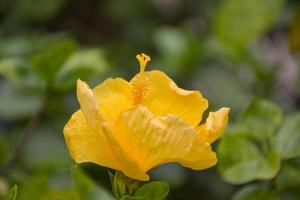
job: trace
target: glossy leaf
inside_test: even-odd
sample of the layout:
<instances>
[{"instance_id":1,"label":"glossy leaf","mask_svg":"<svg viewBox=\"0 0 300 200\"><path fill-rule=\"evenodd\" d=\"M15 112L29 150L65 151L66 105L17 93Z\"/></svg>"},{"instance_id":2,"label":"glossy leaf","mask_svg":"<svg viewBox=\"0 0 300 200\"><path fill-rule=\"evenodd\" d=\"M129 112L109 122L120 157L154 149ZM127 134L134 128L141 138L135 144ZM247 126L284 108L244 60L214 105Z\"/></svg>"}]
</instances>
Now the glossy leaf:
<instances>
[{"instance_id":1,"label":"glossy leaf","mask_svg":"<svg viewBox=\"0 0 300 200\"><path fill-rule=\"evenodd\" d=\"M166 182L160 181L153 181L151 182L146 184L142 186L134 193L134 197L138 197L142 200L165 200L169 192L169 186Z\"/></svg>"},{"instance_id":2,"label":"glossy leaf","mask_svg":"<svg viewBox=\"0 0 300 200\"><path fill-rule=\"evenodd\" d=\"M261 141L268 138L272 136L277 128L278 128L282 121L282 119L281 110L279 106L274 103L270 101L264 100L265 99L254 98L248 107L243 115L241 120L238 125L242 130L240 131L244 134L254 139L257 139Z\"/></svg>"},{"instance_id":3,"label":"glossy leaf","mask_svg":"<svg viewBox=\"0 0 300 200\"><path fill-rule=\"evenodd\" d=\"M257 145L250 140L244 137L233 135L228 134L223 137L219 145L218 151L219 163L218 169L224 179L229 182L235 184L240 184L249 182L255 180L260 179L267 180L272 178L278 173L280 166L280 157L275 151L269 150L266 152L261 152Z\"/></svg>"},{"instance_id":4,"label":"glossy leaf","mask_svg":"<svg viewBox=\"0 0 300 200\"><path fill-rule=\"evenodd\" d=\"M121 198L121 200L165 200L169 192L169 186L166 182L160 181L153 181L149 183L147 183L139 188L134 194L133 196L126 195Z\"/></svg>"}]
</instances>

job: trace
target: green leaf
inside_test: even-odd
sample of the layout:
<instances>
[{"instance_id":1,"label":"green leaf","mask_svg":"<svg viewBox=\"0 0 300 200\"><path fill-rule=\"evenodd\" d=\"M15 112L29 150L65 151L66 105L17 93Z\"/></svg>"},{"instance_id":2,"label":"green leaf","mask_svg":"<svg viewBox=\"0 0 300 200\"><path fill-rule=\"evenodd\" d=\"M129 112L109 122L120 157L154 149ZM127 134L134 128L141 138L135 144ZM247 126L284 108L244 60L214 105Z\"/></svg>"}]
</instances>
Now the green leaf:
<instances>
[{"instance_id":1,"label":"green leaf","mask_svg":"<svg viewBox=\"0 0 300 200\"><path fill-rule=\"evenodd\" d=\"M236 135L227 134L222 138L218 148L218 152L219 162L218 169L224 179L229 182L235 184L240 184L249 182L257 179L261 179L266 180L271 179L278 173L280 166L280 158L278 154L273 150L269 150L263 153L256 144L244 137Z\"/></svg>"},{"instance_id":2,"label":"green leaf","mask_svg":"<svg viewBox=\"0 0 300 200\"><path fill-rule=\"evenodd\" d=\"M275 21L279 14L283 6L284 2L283 0L267 0L263 1L259 0L224 0L220 6L216 13L217 13L215 24L215 33L218 39L227 45L240 48L246 45L257 38L270 28Z\"/></svg>"},{"instance_id":3,"label":"green leaf","mask_svg":"<svg viewBox=\"0 0 300 200\"><path fill-rule=\"evenodd\" d=\"M97 75L104 72L108 67L109 65L105 57L104 52L100 49L88 49L84 50L81 50L72 54L66 61L65 63L59 72L58 72L56 80L55 79L56 88L61 89L67 89L72 88L77 84L75 84L77 79L82 78L80 79L85 79L89 77L91 75Z\"/></svg>"},{"instance_id":4,"label":"green leaf","mask_svg":"<svg viewBox=\"0 0 300 200\"><path fill-rule=\"evenodd\" d=\"M276 150L269 144L269 140L282 121L281 110L277 105L269 101L257 98L255 98L250 104L243 115L240 121L229 129L227 129L226 133L221 140L218 150L219 154L219 171L224 179L229 182L235 184L240 184L259 179L266 180L274 178L280 168L280 156Z\"/></svg>"},{"instance_id":5,"label":"green leaf","mask_svg":"<svg viewBox=\"0 0 300 200\"><path fill-rule=\"evenodd\" d=\"M74 52L75 48L75 42L72 40L63 40L50 46L43 51L32 57L31 61L32 67L33 72L34 72L43 80L48 81L52 81L56 74L63 65L70 55Z\"/></svg>"},{"instance_id":6,"label":"green leaf","mask_svg":"<svg viewBox=\"0 0 300 200\"><path fill-rule=\"evenodd\" d=\"M272 102L263 99L255 98L254 98L248 107L243 115L241 120L238 126L242 129L241 132L251 137L252 138L257 139L260 141L264 140L271 137L275 131L280 125L282 121L282 119L281 110L279 106Z\"/></svg>"},{"instance_id":7,"label":"green leaf","mask_svg":"<svg viewBox=\"0 0 300 200\"><path fill-rule=\"evenodd\" d=\"M136 197L138 197L138 199L145 200L165 200L169 192L169 186L167 182L161 181L153 181L151 182L146 184L142 186L135 192L133 196Z\"/></svg>"},{"instance_id":8,"label":"green leaf","mask_svg":"<svg viewBox=\"0 0 300 200\"><path fill-rule=\"evenodd\" d=\"M126 195L121 198L121 200L162 200L166 199L169 192L169 186L167 182L161 181L152 181L152 182L142 185L134 194L133 196Z\"/></svg>"},{"instance_id":9,"label":"green leaf","mask_svg":"<svg viewBox=\"0 0 300 200\"><path fill-rule=\"evenodd\" d=\"M84 200L86 199L91 200L103 200L101 199L110 200L115 200L105 189L98 186L94 182L94 181L87 176L78 168L77 168L73 170L73 175L75 187L76 191L78 191L80 198Z\"/></svg>"},{"instance_id":10,"label":"green leaf","mask_svg":"<svg viewBox=\"0 0 300 200\"><path fill-rule=\"evenodd\" d=\"M124 196L127 195L131 195L137 190L140 185L140 181L133 179L130 178L126 176L121 172L117 171L116 170L114 174L109 173L110 177L112 190L115 196L119 199Z\"/></svg>"},{"instance_id":11,"label":"green leaf","mask_svg":"<svg viewBox=\"0 0 300 200\"><path fill-rule=\"evenodd\" d=\"M14 185L10 190L6 198L6 200L15 200L17 196L17 185Z\"/></svg>"},{"instance_id":12,"label":"green leaf","mask_svg":"<svg viewBox=\"0 0 300 200\"><path fill-rule=\"evenodd\" d=\"M281 170L279 174L276 179L276 185L279 191L281 192L288 191L293 192L297 192L300 198L299 187L300 189L300 167L289 163L285 163L281 169Z\"/></svg>"},{"instance_id":13,"label":"green leaf","mask_svg":"<svg viewBox=\"0 0 300 200\"><path fill-rule=\"evenodd\" d=\"M268 188L259 186L257 185L250 185L243 188L235 194L232 200L278 200L279 198L275 191L271 190L268 190Z\"/></svg>"},{"instance_id":14,"label":"green leaf","mask_svg":"<svg viewBox=\"0 0 300 200\"><path fill-rule=\"evenodd\" d=\"M275 149L278 151L282 158L287 159L294 158L300 156L300 113L298 113L287 117L278 132L273 139L272 143Z\"/></svg>"},{"instance_id":15,"label":"green leaf","mask_svg":"<svg viewBox=\"0 0 300 200\"><path fill-rule=\"evenodd\" d=\"M145 198L143 197L137 197L126 195L122 197L121 200L145 200Z\"/></svg>"}]
</instances>

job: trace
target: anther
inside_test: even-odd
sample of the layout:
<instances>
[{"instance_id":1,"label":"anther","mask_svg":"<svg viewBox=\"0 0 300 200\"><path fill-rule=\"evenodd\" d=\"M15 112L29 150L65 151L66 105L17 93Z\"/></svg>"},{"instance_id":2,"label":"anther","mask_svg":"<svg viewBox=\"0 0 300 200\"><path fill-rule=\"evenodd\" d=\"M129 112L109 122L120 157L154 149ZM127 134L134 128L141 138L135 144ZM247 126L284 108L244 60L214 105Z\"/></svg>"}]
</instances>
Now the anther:
<instances>
[{"instance_id":1,"label":"anther","mask_svg":"<svg viewBox=\"0 0 300 200\"><path fill-rule=\"evenodd\" d=\"M139 62L140 66L140 73L143 73L145 70L146 66L149 61L151 61L151 60L150 56L147 55L143 53L139 54L136 56L136 58Z\"/></svg>"}]
</instances>

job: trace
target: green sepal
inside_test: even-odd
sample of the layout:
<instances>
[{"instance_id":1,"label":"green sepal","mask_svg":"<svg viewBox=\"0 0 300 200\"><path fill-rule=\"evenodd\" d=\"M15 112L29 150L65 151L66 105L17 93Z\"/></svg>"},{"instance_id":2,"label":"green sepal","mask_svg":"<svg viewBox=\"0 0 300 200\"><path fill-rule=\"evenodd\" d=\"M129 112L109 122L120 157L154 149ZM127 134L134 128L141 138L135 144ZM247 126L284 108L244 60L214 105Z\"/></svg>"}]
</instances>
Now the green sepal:
<instances>
[{"instance_id":1,"label":"green sepal","mask_svg":"<svg viewBox=\"0 0 300 200\"><path fill-rule=\"evenodd\" d=\"M169 186L167 182L161 181L154 181L141 185L141 182L127 177L121 172L116 171L115 174L109 173L110 178L112 186L112 190L117 199L122 200L165 200L169 192Z\"/></svg>"},{"instance_id":2,"label":"green sepal","mask_svg":"<svg viewBox=\"0 0 300 200\"><path fill-rule=\"evenodd\" d=\"M138 188L140 184L140 181L136 180L130 178L125 176L122 172L116 171L115 174L113 174L109 172L110 180L111 180L112 190L115 196L119 199L120 199L126 195L132 195Z\"/></svg>"},{"instance_id":3,"label":"green sepal","mask_svg":"<svg viewBox=\"0 0 300 200\"><path fill-rule=\"evenodd\" d=\"M121 200L165 200L169 193L169 186L167 182L161 181L154 181L143 185L135 192L133 196L126 195L121 198Z\"/></svg>"}]
</instances>

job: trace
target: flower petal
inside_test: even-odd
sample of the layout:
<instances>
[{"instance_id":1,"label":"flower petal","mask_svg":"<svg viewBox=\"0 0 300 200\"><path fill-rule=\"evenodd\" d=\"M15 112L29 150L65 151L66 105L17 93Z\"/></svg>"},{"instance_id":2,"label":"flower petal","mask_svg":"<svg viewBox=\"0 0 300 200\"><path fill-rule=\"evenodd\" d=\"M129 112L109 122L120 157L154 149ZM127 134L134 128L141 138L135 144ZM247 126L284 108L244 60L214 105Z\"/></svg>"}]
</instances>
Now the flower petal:
<instances>
[{"instance_id":1,"label":"flower petal","mask_svg":"<svg viewBox=\"0 0 300 200\"><path fill-rule=\"evenodd\" d=\"M179 88L167 75L160 71L154 70L155 71L145 72L143 74L148 82L147 87L147 93L144 98L142 104L149 108L149 110L157 116L163 116L161 115L171 114L177 116L181 118L188 123L193 126L197 126L201 121L202 115L208 106L208 101L204 98L202 96L199 91L190 91ZM138 75L130 81L132 84Z\"/></svg>"},{"instance_id":2,"label":"flower petal","mask_svg":"<svg viewBox=\"0 0 300 200\"><path fill-rule=\"evenodd\" d=\"M77 85L77 95L79 103L80 103L81 109L86 119L88 124L93 131L98 134L103 134L106 138L110 147L116 158L119 161L121 168L120 170L126 175L135 179L144 180L149 180L149 176L143 171L134 159L121 147L119 143L116 139L109 125L109 123L105 122L100 114L98 101L95 96L93 92L85 82L78 80Z\"/></svg>"},{"instance_id":3,"label":"flower petal","mask_svg":"<svg viewBox=\"0 0 300 200\"><path fill-rule=\"evenodd\" d=\"M99 105L97 100L95 97L93 92L86 83L78 79L77 84L77 97L82 111L86 119L88 124L90 127L95 133L102 134L101 117L99 111Z\"/></svg>"},{"instance_id":4,"label":"flower petal","mask_svg":"<svg viewBox=\"0 0 300 200\"><path fill-rule=\"evenodd\" d=\"M100 105L100 113L103 118L105 121L114 122L122 111L126 110L132 107L133 105L132 101L131 86L126 80L119 78L114 79L110 78L109 78L102 83L95 87L93 90L95 97L97 98Z\"/></svg>"},{"instance_id":5,"label":"flower petal","mask_svg":"<svg viewBox=\"0 0 300 200\"><path fill-rule=\"evenodd\" d=\"M195 129L178 117L171 115L167 115L159 117L155 117L145 106L138 106L137 108L123 112L117 122L115 128L118 140L121 141L122 145L135 159L139 164L146 171L161 164L169 162L178 162L187 167L194 169L204 169L213 166L216 162L216 154L211 150L211 146L207 143L201 141L197 136Z\"/></svg>"},{"instance_id":6,"label":"flower petal","mask_svg":"<svg viewBox=\"0 0 300 200\"><path fill-rule=\"evenodd\" d=\"M75 112L64 128L64 135L68 148L70 152L71 156L76 163L91 162L103 166L115 169L120 169L120 165L118 161L115 157L108 144L106 139L103 134L94 133L88 125L86 120L81 110Z\"/></svg>"},{"instance_id":7,"label":"flower petal","mask_svg":"<svg viewBox=\"0 0 300 200\"><path fill-rule=\"evenodd\" d=\"M230 110L229 108L224 107L215 112L210 112L205 124L201 125L196 128L198 135L200 139L201 140L205 142L212 143L217 139L218 139L224 130L227 125L228 121L228 114Z\"/></svg>"}]
</instances>

